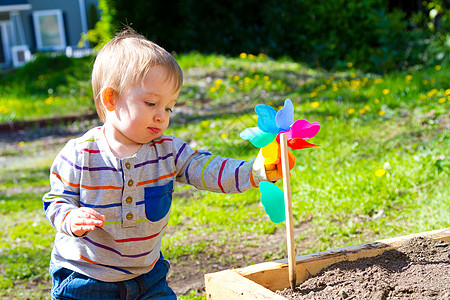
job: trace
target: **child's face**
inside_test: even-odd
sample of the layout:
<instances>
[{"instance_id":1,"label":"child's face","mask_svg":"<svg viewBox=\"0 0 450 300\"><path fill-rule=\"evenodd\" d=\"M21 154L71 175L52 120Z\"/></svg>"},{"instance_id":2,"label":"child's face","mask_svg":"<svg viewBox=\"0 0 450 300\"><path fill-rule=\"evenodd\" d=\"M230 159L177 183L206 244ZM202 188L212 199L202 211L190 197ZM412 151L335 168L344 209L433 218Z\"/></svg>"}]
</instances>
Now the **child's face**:
<instances>
[{"instance_id":1,"label":"child's face","mask_svg":"<svg viewBox=\"0 0 450 300\"><path fill-rule=\"evenodd\" d=\"M143 84L138 83L128 89L120 95L115 103L114 111L110 112L106 122L111 124L115 133L116 141L124 145L133 145L147 143L161 136L168 127L171 111L176 102L179 91L174 91L174 86L173 81L167 79L166 72L164 68L160 66L154 66L147 74L143 81Z\"/></svg>"}]
</instances>

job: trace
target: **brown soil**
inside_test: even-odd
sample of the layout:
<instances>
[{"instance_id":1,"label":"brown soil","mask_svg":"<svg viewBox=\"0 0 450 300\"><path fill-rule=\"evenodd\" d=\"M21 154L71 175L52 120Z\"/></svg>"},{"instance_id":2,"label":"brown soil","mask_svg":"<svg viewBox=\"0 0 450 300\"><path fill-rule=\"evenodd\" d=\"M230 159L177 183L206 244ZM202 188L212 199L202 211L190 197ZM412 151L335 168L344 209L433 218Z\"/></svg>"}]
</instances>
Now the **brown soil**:
<instances>
[{"instance_id":1,"label":"brown soil","mask_svg":"<svg viewBox=\"0 0 450 300\"><path fill-rule=\"evenodd\" d=\"M191 241L197 239L208 241L210 245L206 250L194 255L186 256L181 256L169 259L171 266L168 276L168 284L179 297L193 292L197 295L204 295L204 290L205 286L204 275L210 273L218 272L223 270L244 267L250 264L255 264L267 261L267 256L268 251L272 250L271 254L276 256L285 257L285 234L284 229L277 229L274 234L265 234L265 235L250 233L245 234L241 233L230 233L227 239L227 244L220 246L216 245L214 241L216 237L215 235L210 235L206 237L192 235L186 239ZM294 235L304 234L307 229L311 227L312 214L294 228ZM309 247L314 243L314 237L307 235L297 246L296 252L300 253ZM165 234L169 235L177 230L177 226L171 226Z\"/></svg>"},{"instance_id":2,"label":"brown soil","mask_svg":"<svg viewBox=\"0 0 450 300\"><path fill-rule=\"evenodd\" d=\"M330 266L298 286L293 290L289 288L276 292L288 299L369 299L373 300L396 299L450 299L450 242L436 241L418 237L413 239L398 249L389 250L378 256L351 261L340 262Z\"/></svg>"}]
</instances>

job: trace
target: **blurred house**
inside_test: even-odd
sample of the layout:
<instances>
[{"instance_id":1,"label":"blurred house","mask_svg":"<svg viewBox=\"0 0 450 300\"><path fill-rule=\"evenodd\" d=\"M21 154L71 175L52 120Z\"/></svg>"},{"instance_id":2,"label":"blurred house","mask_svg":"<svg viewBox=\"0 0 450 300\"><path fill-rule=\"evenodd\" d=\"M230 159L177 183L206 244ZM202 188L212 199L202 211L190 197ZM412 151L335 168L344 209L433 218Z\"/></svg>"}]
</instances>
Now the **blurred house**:
<instances>
[{"instance_id":1,"label":"blurred house","mask_svg":"<svg viewBox=\"0 0 450 300\"><path fill-rule=\"evenodd\" d=\"M8 68L20 66L32 58L33 53L45 51L62 51L68 55L81 55L90 50L87 41L80 43L82 35L87 32L93 21L97 19L98 7L98 0L0 0L0 68Z\"/></svg>"}]
</instances>

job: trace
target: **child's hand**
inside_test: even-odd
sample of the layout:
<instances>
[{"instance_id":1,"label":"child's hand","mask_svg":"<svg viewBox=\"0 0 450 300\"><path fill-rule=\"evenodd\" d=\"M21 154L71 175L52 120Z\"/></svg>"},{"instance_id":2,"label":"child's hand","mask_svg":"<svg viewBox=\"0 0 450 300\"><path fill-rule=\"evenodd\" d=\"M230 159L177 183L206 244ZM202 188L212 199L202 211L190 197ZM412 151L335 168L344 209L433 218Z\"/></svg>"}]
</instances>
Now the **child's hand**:
<instances>
[{"instance_id":1,"label":"child's hand","mask_svg":"<svg viewBox=\"0 0 450 300\"><path fill-rule=\"evenodd\" d=\"M268 180L274 182L282 178L282 174L278 171L277 164L265 164L265 159L262 154L262 150L260 150L256 159L255 163L259 165L260 166L264 165L266 176Z\"/></svg>"},{"instance_id":2,"label":"child's hand","mask_svg":"<svg viewBox=\"0 0 450 300\"><path fill-rule=\"evenodd\" d=\"M105 216L101 214L90 208L82 207L71 211L70 223L71 221L71 230L74 235L79 237L84 235L86 232L95 230L97 227L102 228L104 224L105 220Z\"/></svg>"},{"instance_id":3,"label":"child's hand","mask_svg":"<svg viewBox=\"0 0 450 300\"><path fill-rule=\"evenodd\" d=\"M276 164L270 164L263 167L265 167L266 175L269 181L273 181L272 182L280 180L282 177L282 176L279 172Z\"/></svg>"}]
</instances>

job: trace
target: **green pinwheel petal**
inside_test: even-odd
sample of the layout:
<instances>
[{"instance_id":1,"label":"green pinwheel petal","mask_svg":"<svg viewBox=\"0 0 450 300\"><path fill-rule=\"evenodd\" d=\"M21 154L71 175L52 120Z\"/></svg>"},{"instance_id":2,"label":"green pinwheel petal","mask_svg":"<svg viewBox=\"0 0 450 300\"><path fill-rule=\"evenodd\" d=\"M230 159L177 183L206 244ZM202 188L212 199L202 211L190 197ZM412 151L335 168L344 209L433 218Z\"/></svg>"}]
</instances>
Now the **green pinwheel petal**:
<instances>
[{"instance_id":1,"label":"green pinwheel petal","mask_svg":"<svg viewBox=\"0 0 450 300\"><path fill-rule=\"evenodd\" d=\"M268 182L260 182L259 187L261 194L261 203L263 204L265 212L267 213L271 221L275 223L279 223L286 220L285 209L284 194L283 190L278 187L272 183Z\"/></svg>"},{"instance_id":2,"label":"green pinwheel petal","mask_svg":"<svg viewBox=\"0 0 450 300\"><path fill-rule=\"evenodd\" d=\"M247 128L240 133L240 137L245 140L249 140L255 147L260 148L264 147L270 143L275 139L276 136L277 135L269 132L264 132L257 127L250 127L252 128Z\"/></svg>"}]
</instances>

